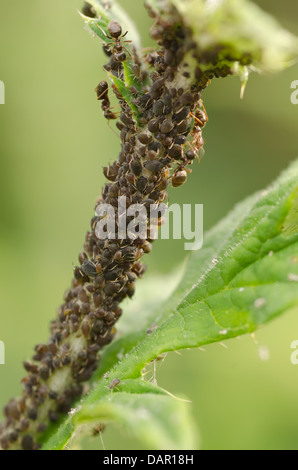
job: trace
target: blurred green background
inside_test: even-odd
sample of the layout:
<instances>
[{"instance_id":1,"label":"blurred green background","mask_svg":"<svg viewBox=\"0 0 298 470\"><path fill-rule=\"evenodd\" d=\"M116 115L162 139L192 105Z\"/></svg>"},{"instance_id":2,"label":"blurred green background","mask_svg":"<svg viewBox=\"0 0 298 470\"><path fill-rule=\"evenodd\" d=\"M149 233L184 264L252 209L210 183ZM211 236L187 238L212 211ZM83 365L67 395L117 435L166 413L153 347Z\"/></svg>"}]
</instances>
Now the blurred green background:
<instances>
[{"instance_id":1,"label":"blurred green background","mask_svg":"<svg viewBox=\"0 0 298 470\"><path fill-rule=\"evenodd\" d=\"M94 93L95 85L104 78L103 56L99 42L88 34L77 12L82 0L38 0L6 2L0 0L0 79L6 84L6 104L0 107L0 338L6 344L6 365L0 366L0 406L19 392L23 360L30 356L34 344L47 340L49 322L53 317L72 276L72 271L93 211L93 205L104 181L100 168L118 156L119 144L103 118ZM277 320L256 334L257 345L250 336L227 343L228 349L213 344L204 351L189 351L179 355L171 353L158 369L158 383L173 393L188 396L201 434L201 448L209 449L298 449L298 367L290 363L290 343L298 337L298 312L292 312ZM204 203L206 230L227 213L235 203L271 182L298 154L298 107L290 104L291 82L298 79L298 65L276 76L251 76L243 101L239 100L240 82L235 78L214 81L205 94L205 102L210 120L205 132L206 156L200 165L196 165L187 185L170 193L170 202ZM170 272L185 256L183 241L157 241L151 256L147 260L150 275ZM259 0L259 4L278 18L282 24L297 34L298 3L293 0ZM151 45L147 33L150 23L141 0L121 0L122 4L136 21L142 32L144 46ZM137 449L139 444L126 436L124 431L111 426L104 436L106 449ZM102 449L100 439L85 440L85 448ZM259 351L261 345L269 349L270 361L261 361Z\"/></svg>"}]
</instances>

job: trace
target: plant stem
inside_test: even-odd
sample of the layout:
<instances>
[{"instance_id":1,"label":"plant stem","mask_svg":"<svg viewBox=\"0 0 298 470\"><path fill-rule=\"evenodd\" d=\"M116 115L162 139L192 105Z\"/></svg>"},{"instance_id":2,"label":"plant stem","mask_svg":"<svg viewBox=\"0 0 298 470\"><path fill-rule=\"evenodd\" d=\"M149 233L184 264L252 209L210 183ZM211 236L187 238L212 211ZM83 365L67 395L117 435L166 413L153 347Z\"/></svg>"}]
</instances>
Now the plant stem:
<instances>
[{"instance_id":1,"label":"plant stem","mask_svg":"<svg viewBox=\"0 0 298 470\"><path fill-rule=\"evenodd\" d=\"M146 237L134 239L118 237L121 217L117 198L122 197L126 210L134 204L141 204L149 211L151 205L159 207L167 198L166 188L171 182L176 188L187 180L187 169L201 153L203 148L202 128L207 120L200 93L207 85L211 76L232 74L231 70L203 74L197 64L198 52L191 33L176 10L166 2L158 2L162 10L148 8L150 16L155 19L151 34L160 47L155 51L139 56L133 44L124 45L125 39L106 39L112 44L104 49L110 57L109 62L105 67L121 109L120 119L117 123L120 135L122 149L117 160L103 171L109 180L96 204L96 215L91 222L91 231L87 233L84 248L79 257L80 266L75 268L73 281L70 289L66 292L63 305L59 308L57 318L51 323L51 336L48 343L36 345L33 360L24 364L28 375L23 380L23 393L20 399L12 399L5 409L6 421L0 429L1 449L35 450L39 448L43 433L53 423L70 410L72 402L84 392L88 381L97 367L101 349L111 342L115 334L115 324L123 312L119 305L125 298L133 296L136 280L144 274L145 268L140 259L143 254L151 252L153 237L149 229ZM116 233L113 239L100 239L97 235L97 225L102 219L98 212L105 203L115 208L117 222ZM105 115L109 119L113 118L105 82L96 89ZM98 17L91 5L83 11L97 22ZM129 69L133 71L132 79L137 86L132 87L127 78ZM160 216L155 225L161 225Z\"/></svg>"}]
</instances>

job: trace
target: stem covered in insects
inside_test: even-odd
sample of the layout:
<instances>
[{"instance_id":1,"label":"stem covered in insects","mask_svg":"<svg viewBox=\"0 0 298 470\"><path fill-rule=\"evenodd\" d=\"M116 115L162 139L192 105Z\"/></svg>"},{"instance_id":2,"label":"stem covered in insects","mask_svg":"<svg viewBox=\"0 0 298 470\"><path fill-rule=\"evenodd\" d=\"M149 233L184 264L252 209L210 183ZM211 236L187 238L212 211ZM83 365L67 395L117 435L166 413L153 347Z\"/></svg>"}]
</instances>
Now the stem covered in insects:
<instances>
[{"instance_id":1,"label":"stem covered in insects","mask_svg":"<svg viewBox=\"0 0 298 470\"><path fill-rule=\"evenodd\" d=\"M231 74L229 69L204 73L199 66L200 53L192 39L192 33L184 24L176 9L165 2L162 14L148 7L149 14L155 20L150 34L158 43L157 49L142 55L123 33L121 25L116 20L109 22L104 48L110 62L104 66L112 83L112 89L119 102L121 116L111 110L108 83L105 79L96 88L97 97L100 102L104 115L108 120L117 119L121 151L116 161L103 171L108 180L96 204L96 215L91 222L91 230L87 233L83 251L79 255L79 266L75 268L71 288L65 293L64 302L51 326L51 336L48 343L36 345L33 360L23 363L28 374L23 380L23 392L20 398L11 400L4 410L6 420L0 428L0 443L2 449L35 450L39 448L43 434L50 424L57 422L62 415L70 411L72 402L84 392L86 384L97 368L102 348L111 342L115 334L115 324L122 313L121 302L134 294L136 280L144 274L145 268L141 261L142 256L152 250L152 221L148 220L148 232L142 239L119 236L123 217L118 205L120 197L125 211L135 204L140 204L149 212L152 205L158 206L167 199L167 188L170 183L177 188L186 182L190 167L196 159L200 159L203 149L202 129L208 120L200 96L212 76ZM108 204L115 209L116 227L114 235L108 238L98 237L98 224L103 218L101 208ZM96 22L98 15L88 3L84 8L84 14ZM134 75L128 84L127 71L128 64ZM155 222L157 228L162 221L159 216ZM130 219L126 219L124 229L128 226Z\"/></svg>"}]
</instances>

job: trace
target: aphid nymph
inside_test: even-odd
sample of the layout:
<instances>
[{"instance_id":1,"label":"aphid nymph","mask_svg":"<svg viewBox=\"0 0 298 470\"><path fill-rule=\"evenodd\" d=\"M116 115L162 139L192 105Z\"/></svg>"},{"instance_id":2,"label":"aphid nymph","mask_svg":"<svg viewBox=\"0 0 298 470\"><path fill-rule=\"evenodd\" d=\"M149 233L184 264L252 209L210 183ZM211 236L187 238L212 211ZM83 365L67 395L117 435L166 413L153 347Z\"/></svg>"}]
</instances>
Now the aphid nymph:
<instances>
[{"instance_id":1,"label":"aphid nymph","mask_svg":"<svg viewBox=\"0 0 298 470\"><path fill-rule=\"evenodd\" d=\"M121 384L120 383L120 379L116 378L112 380L108 387L111 391L112 390L117 387L117 385Z\"/></svg>"}]
</instances>

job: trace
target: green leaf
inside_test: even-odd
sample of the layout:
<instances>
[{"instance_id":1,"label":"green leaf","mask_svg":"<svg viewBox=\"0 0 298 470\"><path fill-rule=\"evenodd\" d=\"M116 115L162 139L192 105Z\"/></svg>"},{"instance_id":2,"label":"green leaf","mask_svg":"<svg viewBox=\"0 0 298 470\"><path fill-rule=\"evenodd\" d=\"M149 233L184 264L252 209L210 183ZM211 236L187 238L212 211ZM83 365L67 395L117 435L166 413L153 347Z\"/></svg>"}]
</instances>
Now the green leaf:
<instances>
[{"instance_id":1,"label":"green leaf","mask_svg":"<svg viewBox=\"0 0 298 470\"><path fill-rule=\"evenodd\" d=\"M88 0L87 2L92 6L95 12L104 25L104 30L106 34L108 34L107 27L108 23L113 19L119 21L121 25L124 29L129 31L129 37L137 48L140 49L141 43L139 32L134 23L124 9L120 6L116 0L110 0L108 3L103 0ZM83 15L82 15L88 25L92 28L93 24L98 20L95 21L91 19ZM101 36L98 30L94 31L101 39L105 40L105 38ZM109 8L106 6L109 5Z\"/></svg>"},{"instance_id":2,"label":"green leaf","mask_svg":"<svg viewBox=\"0 0 298 470\"><path fill-rule=\"evenodd\" d=\"M125 86L127 85L119 78L115 76L111 73L107 73L110 79L114 84L122 96L123 98L130 107L132 111L133 115L136 120L138 125L140 125L140 119L141 117L138 108L135 104L133 104L134 95L130 92L129 87L132 84L132 82L128 84L129 86Z\"/></svg>"},{"instance_id":3,"label":"green leaf","mask_svg":"<svg viewBox=\"0 0 298 470\"><path fill-rule=\"evenodd\" d=\"M283 232L288 235L292 234L298 231L298 189L295 194L294 194L292 207L285 221L284 227L283 228Z\"/></svg>"},{"instance_id":4,"label":"green leaf","mask_svg":"<svg viewBox=\"0 0 298 470\"><path fill-rule=\"evenodd\" d=\"M87 431L91 433L96 425L104 423L115 422L119 424L133 436L149 449L193 449L195 445L196 433L190 414L189 405L182 401L169 396L160 389L149 384L145 384L141 381L127 380L124 384L117 387L119 391L109 390L106 396L97 403L80 407L73 413L72 418L66 427L61 427L54 439L50 443L50 447L45 446L45 450L61 450L65 445L69 445L69 432L73 433L74 440Z\"/></svg>"},{"instance_id":5,"label":"green leaf","mask_svg":"<svg viewBox=\"0 0 298 470\"><path fill-rule=\"evenodd\" d=\"M240 77L242 84L241 96L242 95L250 72L256 70L260 72L276 72L284 69L297 61L298 53L298 38L280 26L278 22L254 3L248 0L166 0L147 0L148 5L161 15L173 17L173 12L168 5L172 5L178 11L182 21L190 28L193 34L193 39L197 46L199 64L190 57L189 61L194 67L199 66L202 72L211 72L230 69L232 73Z\"/></svg>"},{"instance_id":6,"label":"green leaf","mask_svg":"<svg viewBox=\"0 0 298 470\"><path fill-rule=\"evenodd\" d=\"M228 216L206 235L203 249L192 253L180 274L177 286L173 293L173 287L178 277L176 273L169 286L170 296L163 306L163 295L153 303L148 281L142 295L143 299L136 299L136 306L131 305L132 315L122 318L122 336L107 348L103 354L102 363L93 381L93 389L80 403L77 412L67 419L56 434L45 443L44 449L62 449L73 437L82 424L94 425L94 421L103 423L112 421L126 425L144 445L152 449L170 448L183 449L190 445L193 428L185 403L166 395L165 391L143 379L142 371L148 363L164 352L197 347L252 332L275 317L298 305L298 214L297 210L298 178L298 160L266 191L256 194L239 205ZM173 423L173 413L175 422L183 423L183 432L176 432ZM108 385L115 379L121 380L116 389L111 390ZM144 318L140 318L139 311L144 312ZM161 284L158 278L155 283ZM141 409L141 414L135 412Z\"/></svg>"},{"instance_id":7,"label":"green leaf","mask_svg":"<svg viewBox=\"0 0 298 470\"><path fill-rule=\"evenodd\" d=\"M125 38L125 42L123 45L127 58L125 62L123 62L124 76L124 81L123 81L111 74L108 74L111 80L118 89L127 103L131 108L134 116L139 126L140 122L140 116L137 108L132 102L134 97L130 91L130 87L134 87L141 93L145 85L136 76L133 70L134 62L133 58L134 52L133 45L138 51L141 47L140 37L137 30L133 22L116 1L111 2L110 8L105 7L106 3L101 0L89 0L88 2L92 7L97 16L96 18L90 18L80 13L83 19L92 32L102 40L104 44L112 44L113 40L109 39L108 25L112 19L116 19L121 24L123 31L127 30L128 34Z\"/></svg>"},{"instance_id":8,"label":"green leaf","mask_svg":"<svg viewBox=\"0 0 298 470\"><path fill-rule=\"evenodd\" d=\"M298 48L298 38L281 27L276 19L265 12L253 2L246 0L171 0L183 15L183 17L195 33L195 39L200 48L206 50L219 46L225 46L220 52L220 58L224 60L231 56L240 61L245 57L251 56L253 65L263 71L279 71L290 65L293 60L297 60ZM199 23L195 20L200 17Z\"/></svg>"}]
</instances>

